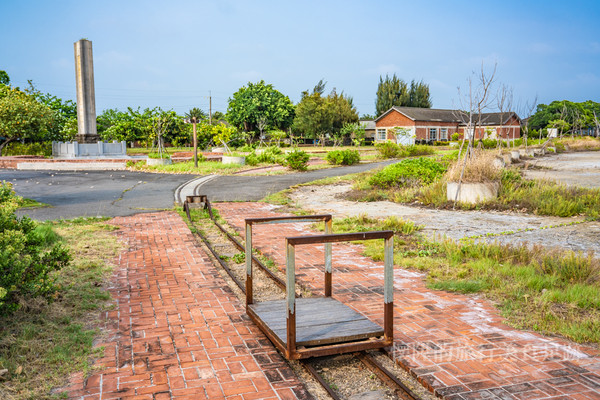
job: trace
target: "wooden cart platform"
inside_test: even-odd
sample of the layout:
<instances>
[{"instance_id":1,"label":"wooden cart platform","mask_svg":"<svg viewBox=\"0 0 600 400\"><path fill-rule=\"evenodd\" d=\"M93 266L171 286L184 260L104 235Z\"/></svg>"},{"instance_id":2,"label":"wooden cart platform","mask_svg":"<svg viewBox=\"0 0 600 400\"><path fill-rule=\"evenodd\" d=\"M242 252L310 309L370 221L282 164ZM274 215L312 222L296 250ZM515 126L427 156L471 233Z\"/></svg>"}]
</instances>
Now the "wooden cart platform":
<instances>
[{"instance_id":1,"label":"wooden cart platform","mask_svg":"<svg viewBox=\"0 0 600 400\"><path fill-rule=\"evenodd\" d=\"M353 341L383 336L384 332L382 328L354 310L331 297L320 298L296 298L296 345L305 347ZM287 316L286 300L280 300L250 304L247 312L254 314L253 317L260 319L268 330L281 342L287 346L287 326L286 322Z\"/></svg>"},{"instance_id":2,"label":"wooden cart platform","mask_svg":"<svg viewBox=\"0 0 600 400\"><path fill-rule=\"evenodd\" d=\"M298 359L344 353L386 347L393 344L393 232L389 231L331 234L332 222L331 215L314 215L312 216L289 216L246 219L245 253L246 257L246 310L248 315L274 344L289 359ZM384 262L384 329L332 297L332 243L364 240L385 239ZM253 295L252 242L252 225L298 222L314 222L325 221L325 235L316 235L292 237L286 237L286 300L255 303ZM324 297L312 298L296 298L296 273L295 250L298 245L325 244Z\"/></svg>"}]
</instances>

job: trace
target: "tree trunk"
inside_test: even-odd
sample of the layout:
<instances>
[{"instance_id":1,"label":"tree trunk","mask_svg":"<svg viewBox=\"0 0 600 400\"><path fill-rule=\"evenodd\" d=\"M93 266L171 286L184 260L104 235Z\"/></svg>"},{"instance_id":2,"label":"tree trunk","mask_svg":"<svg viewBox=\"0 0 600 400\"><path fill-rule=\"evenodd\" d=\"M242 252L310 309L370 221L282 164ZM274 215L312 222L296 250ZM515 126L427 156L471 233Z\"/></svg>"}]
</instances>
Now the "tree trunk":
<instances>
[{"instance_id":1,"label":"tree trunk","mask_svg":"<svg viewBox=\"0 0 600 400\"><path fill-rule=\"evenodd\" d=\"M0 157L2 156L2 152L5 146L9 144L10 142L14 141L14 138L10 138L6 140L1 144L0 145Z\"/></svg>"}]
</instances>

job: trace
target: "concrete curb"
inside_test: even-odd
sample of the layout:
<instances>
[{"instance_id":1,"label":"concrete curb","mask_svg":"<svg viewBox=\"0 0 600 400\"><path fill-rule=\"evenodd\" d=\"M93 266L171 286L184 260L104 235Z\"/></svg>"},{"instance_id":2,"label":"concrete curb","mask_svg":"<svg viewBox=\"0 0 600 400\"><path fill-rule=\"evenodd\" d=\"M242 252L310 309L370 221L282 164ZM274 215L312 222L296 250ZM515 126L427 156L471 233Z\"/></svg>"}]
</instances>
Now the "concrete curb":
<instances>
[{"instance_id":1,"label":"concrete curb","mask_svg":"<svg viewBox=\"0 0 600 400\"><path fill-rule=\"evenodd\" d=\"M208 182L217 177L219 175L209 175L204 177L196 178L184 183L177 188L174 193L174 199L177 204L182 204L186 196L194 195L198 195L198 190L203 184Z\"/></svg>"},{"instance_id":2,"label":"concrete curb","mask_svg":"<svg viewBox=\"0 0 600 400\"><path fill-rule=\"evenodd\" d=\"M83 170L88 171L111 170L122 170L126 169L126 161L121 162L92 162L88 163L76 162L21 162L17 164L17 170L49 170L74 171Z\"/></svg>"}]
</instances>

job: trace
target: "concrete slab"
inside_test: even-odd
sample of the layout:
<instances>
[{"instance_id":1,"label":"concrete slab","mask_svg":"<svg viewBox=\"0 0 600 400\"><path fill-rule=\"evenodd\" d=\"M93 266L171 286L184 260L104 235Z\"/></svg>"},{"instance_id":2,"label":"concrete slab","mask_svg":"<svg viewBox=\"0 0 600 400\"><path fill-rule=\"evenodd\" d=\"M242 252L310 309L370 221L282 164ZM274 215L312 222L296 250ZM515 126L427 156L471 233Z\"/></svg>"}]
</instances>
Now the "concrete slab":
<instances>
[{"instance_id":1,"label":"concrete slab","mask_svg":"<svg viewBox=\"0 0 600 400\"><path fill-rule=\"evenodd\" d=\"M17 164L17 170L47 170L70 171L88 171L111 170L122 170L126 169L126 161L118 162L66 162L21 162Z\"/></svg>"}]
</instances>

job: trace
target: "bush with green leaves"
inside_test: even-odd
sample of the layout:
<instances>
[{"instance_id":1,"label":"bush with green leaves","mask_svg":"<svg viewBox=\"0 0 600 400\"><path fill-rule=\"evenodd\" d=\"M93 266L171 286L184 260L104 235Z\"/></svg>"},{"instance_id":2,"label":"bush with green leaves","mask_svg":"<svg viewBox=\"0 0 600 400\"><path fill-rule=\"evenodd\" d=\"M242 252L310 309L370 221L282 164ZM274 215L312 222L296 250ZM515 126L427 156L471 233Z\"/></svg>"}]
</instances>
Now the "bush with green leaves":
<instances>
[{"instance_id":1,"label":"bush with green leaves","mask_svg":"<svg viewBox=\"0 0 600 400\"><path fill-rule=\"evenodd\" d=\"M33 155L44 156L48 157L52 155L52 143L47 141L48 142L39 142L27 143L13 142L8 144L3 151L3 155L7 156L24 155Z\"/></svg>"},{"instance_id":2,"label":"bush with green leaves","mask_svg":"<svg viewBox=\"0 0 600 400\"><path fill-rule=\"evenodd\" d=\"M66 266L70 261L69 252L60 243L56 243L57 237L49 233L47 229L40 228L34 221L27 217L18 218L15 213L19 206L21 199L15 195L10 183L2 182L0 186L0 314L8 314L18 309L21 301L36 297L51 299L58 289L55 283L55 272Z\"/></svg>"},{"instance_id":3,"label":"bush with green leaves","mask_svg":"<svg viewBox=\"0 0 600 400\"><path fill-rule=\"evenodd\" d=\"M258 153L255 151L246 156L246 164L252 166L256 165L260 163L273 164L284 164L285 162L282 151L279 147L275 146L271 146L264 149Z\"/></svg>"},{"instance_id":4,"label":"bush with green leaves","mask_svg":"<svg viewBox=\"0 0 600 400\"><path fill-rule=\"evenodd\" d=\"M357 150L344 149L346 150L339 150L329 151L326 156L327 162L334 165L352 165L360 162L360 156Z\"/></svg>"},{"instance_id":5,"label":"bush with green leaves","mask_svg":"<svg viewBox=\"0 0 600 400\"><path fill-rule=\"evenodd\" d=\"M384 159L397 158L402 156L402 147L390 141L385 141L387 142L377 143L375 146L378 152L380 157Z\"/></svg>"},{"instance_id":6,"label":"bush with green leaves","mask_svg":"<svg viewBox=\"0 0 600 400\"><path fill-rule=\"evenodd\" d=\"M407 159L392 165L388 166L371 176L368 183L373 186L386 189L400 187L415 186L432 183L442 177L446 170L446 165L431 158L418 157L420 158Z\"/></svg>"},{"instance_id":7,"label":"bush with green leaves","mask_svg":"<svg viewBox=\"0 0 600 400\"><path fill-rule=\"evenodd\" d=\"M433 147L426 145L410 145L403 148L408 154L408 156L418 156L431 155L435 153L435 149Z\"/></svg>"},{"instance_id":8,"label":"bush with green leaves","mask_svg":"<svg viewBox=\"0 0 600 400\"><path fill-rule=\"evenodd\" d=\"M285 164L289 168L294 170L303 171L307 170L309 158L310 158L307 152L301 150L295 149L286 155L285 160Z\"/></svg>"}]
</instances>

